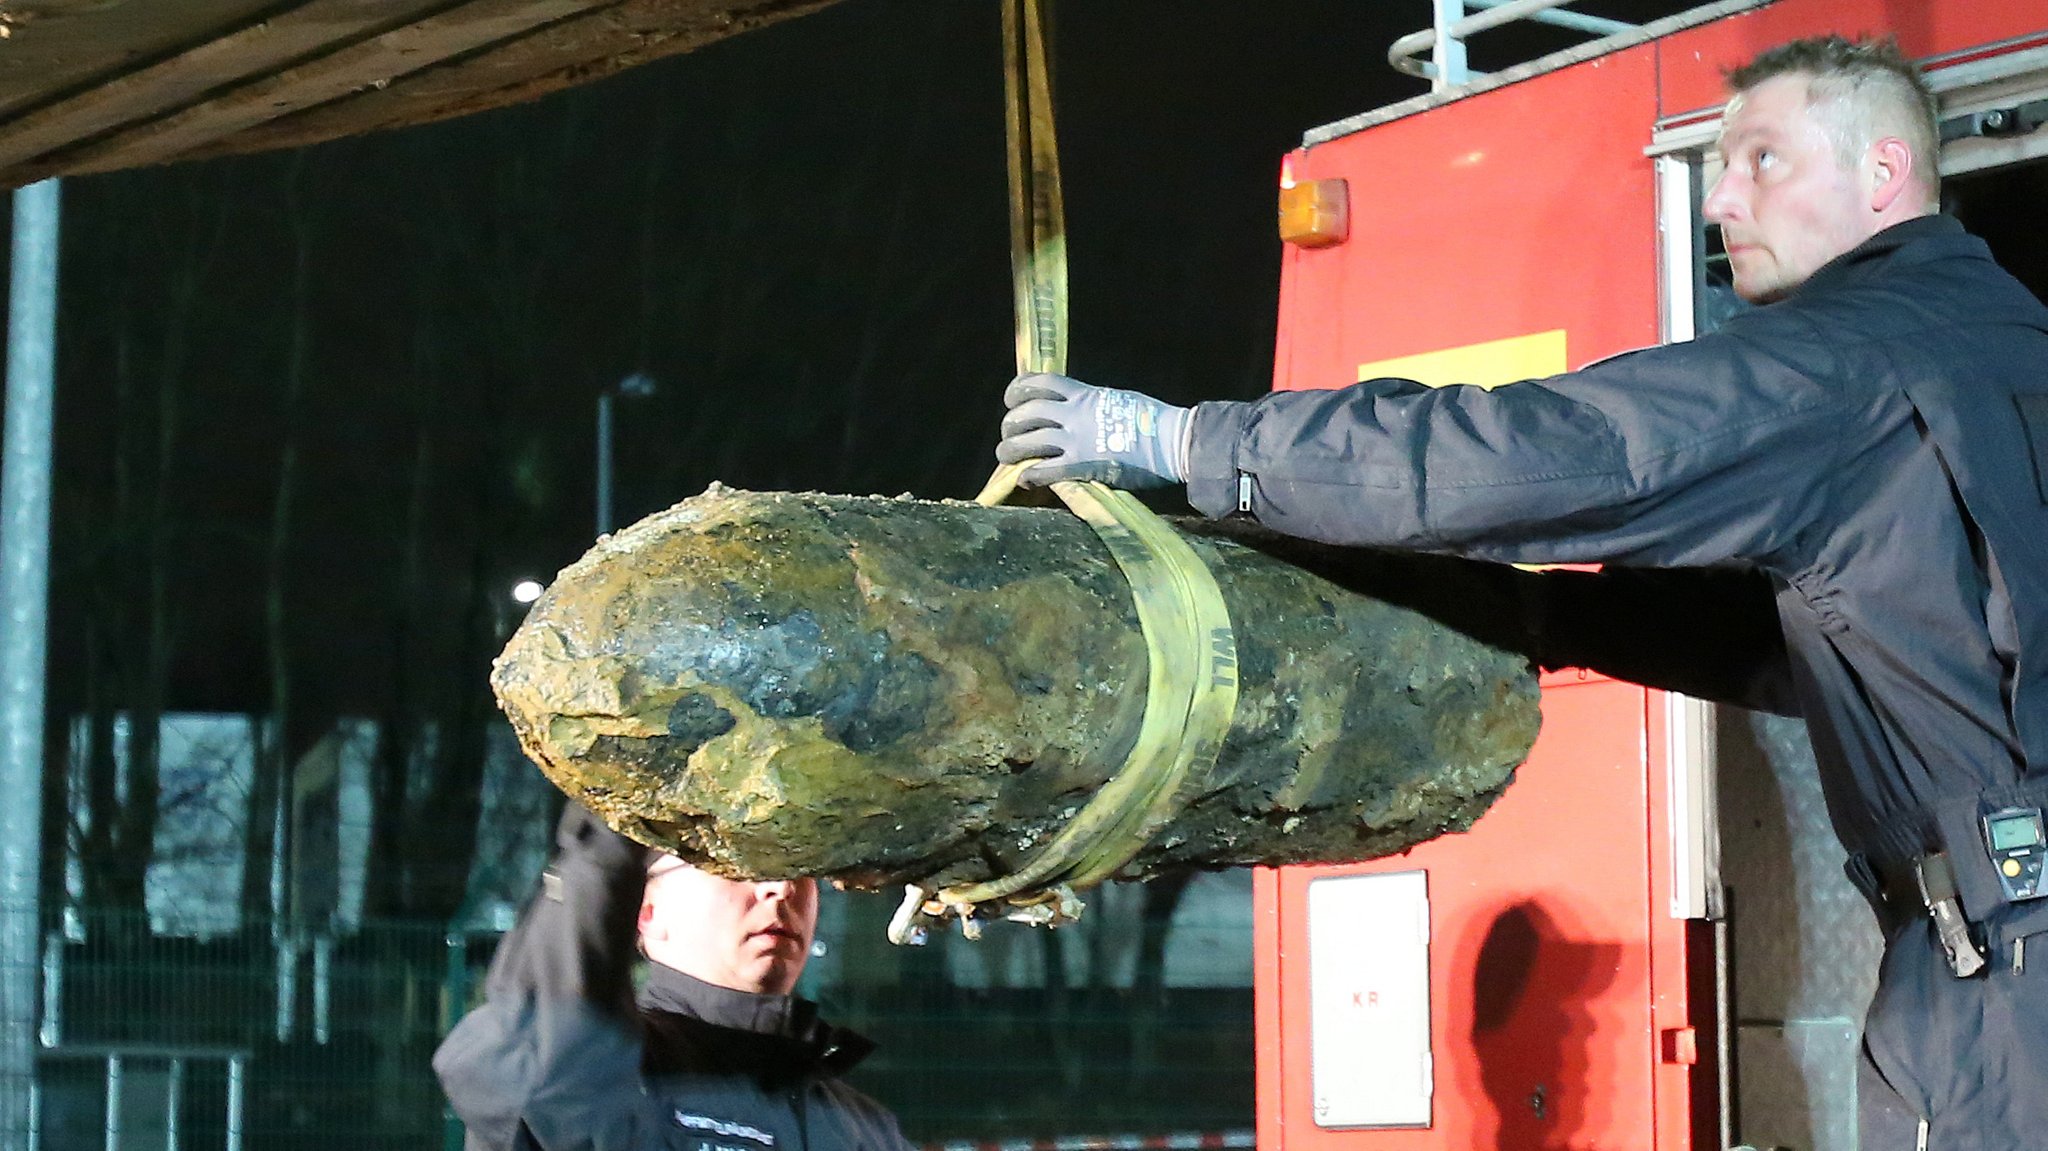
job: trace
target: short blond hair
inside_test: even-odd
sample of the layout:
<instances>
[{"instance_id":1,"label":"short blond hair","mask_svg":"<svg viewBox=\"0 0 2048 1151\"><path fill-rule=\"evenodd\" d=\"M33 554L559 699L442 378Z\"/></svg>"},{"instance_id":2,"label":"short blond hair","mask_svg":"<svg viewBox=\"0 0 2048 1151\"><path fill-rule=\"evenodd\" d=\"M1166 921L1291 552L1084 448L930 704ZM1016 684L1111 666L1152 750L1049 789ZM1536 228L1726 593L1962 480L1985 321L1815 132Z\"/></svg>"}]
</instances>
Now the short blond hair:
<instances>
[{"instance_id":1,"label":"short blond hair","mask_svg":"<svg viewBox=\"0 0 2048 1151\"><path fill-rule=\"evenodd\" d=\"M1853 40L1833 34L1790 41L1761 53L1749 63L1725 73L1729 90L1737 96L1779 76L1806 76L1809 106L1834 144L1839 164L1846 168L1858 163L1871 145L1886 136L1897 136L1911 151L1916 179L1930 207L1939 206L1939 101L1917 67L1904 55L1893 38Z\"/></svg>"}]
</instances>

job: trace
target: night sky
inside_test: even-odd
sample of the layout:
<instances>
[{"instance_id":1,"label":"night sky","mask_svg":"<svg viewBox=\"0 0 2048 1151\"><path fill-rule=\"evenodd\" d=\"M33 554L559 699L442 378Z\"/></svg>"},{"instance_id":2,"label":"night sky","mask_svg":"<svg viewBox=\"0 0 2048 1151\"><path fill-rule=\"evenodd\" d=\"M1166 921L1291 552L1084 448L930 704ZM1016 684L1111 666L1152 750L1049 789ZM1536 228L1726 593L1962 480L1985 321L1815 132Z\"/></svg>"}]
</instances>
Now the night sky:
<instances>
[{"instance_id":1,"label":"night sky","mask_svg":"<svg viewBox=\"0 0 2048 1151\"><path fill-rule=\"evenodd\" d=\"M485 663L518 611L505 594L519 577L547 578L587 547L593 532L594 405L599 391L637 370L658 381L653 397L619 400L616 502L622 524L721 481L739 487L967 497L986 475L1013 355L996 0L847 0L835 7L523 107L301 151L76 179L65 184L52 672L54 713L133 695L152 677L140 640L155 619L168 708L262 711L274 687L264 603L274 581L297 727L389 707L393 692L480 691ZM1423 91L1384 63L1386 45L1427 21L1427 5L1308 0L1261 4L1102 0L1058 6L1053 56L1072 264L1072 374L1180 400L1251 397L1268 387L1280 255L1272 224L1278 163L1306 129Z\"/></svg>"}]
</instances>

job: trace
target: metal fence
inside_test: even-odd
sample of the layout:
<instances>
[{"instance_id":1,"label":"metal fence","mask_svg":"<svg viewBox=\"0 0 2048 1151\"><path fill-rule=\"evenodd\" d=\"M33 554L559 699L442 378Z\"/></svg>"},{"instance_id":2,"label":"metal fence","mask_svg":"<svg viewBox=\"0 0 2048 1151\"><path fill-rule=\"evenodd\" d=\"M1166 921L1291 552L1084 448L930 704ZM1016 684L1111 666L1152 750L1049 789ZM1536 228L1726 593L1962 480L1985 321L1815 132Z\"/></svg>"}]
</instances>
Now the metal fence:
<instances>
[{"instance_id":1,"label":"metal fence","mask_svg":"<svg viewBox=\"0 0 2048 1151\"><path fill-rule=\"evenodd\" d=\"M874 996L857 1005L842 1005L834 1013L879 1041L878 1052L856 1072L852 1081L896 1111L908 1136L921 1143L1020 1141L1075 1143L1078 1137L1214 1134L1251 1128L1253 1112L1252 1002L1249 989L1171 989L1152 999L1121 989L1092 989L1050 998L1043 989L977 990L942 988Z\"/></svg>"},{"instance_id":2,"label":"metal fence","mask_svg":"<svg viewBox=\"0 0 2048 1151\"><path fill-rule=\"evenodd\" d=\"M428 1059L443 1034L479 994L494 936L448 934L443 925L370 921L346 937L292 933L263 923L210 939L153 934L145 914L88 913L44 939L36 1093L36 1145L44 1151L150 1148L272 1151L459 1147L461 1135L432 1076ZM977 946L956 940L922 952L847 944L808 975L804 991L822 1001L831 1017L875 1037L881 1048L853 1077L855 1083L896 1110L912 1140L927 1144L1248 1129L1252 1112L1252 1004L1248 986L1158 986L1076 967L1034 936L1023 946L1050 958L1021 982L977 975L963 986L945 948ZM1201 948L1203 930L1235 934L1235 925L1178 928L1183 947ZM865 934L869 913L839 926Z\"/></svg>"},{"instance_id":3,"label":"metal fence","mask_svg":"<svg viewBox=\"0 0 2048 1151\"><path fill-rule=\"evenodd\" d=\"M50 1151L116 1148L428 1148L441 1145L443 1103L426 1063L447 1019L447 949L443 931L422 925L375 923L348 938L291 935L261 923L236 934L206 939L153 934L141 913L99 913L80 916L81 931L46 936L43 956L36 1130L38 1147Z\"/></svg>"}]
</instances>

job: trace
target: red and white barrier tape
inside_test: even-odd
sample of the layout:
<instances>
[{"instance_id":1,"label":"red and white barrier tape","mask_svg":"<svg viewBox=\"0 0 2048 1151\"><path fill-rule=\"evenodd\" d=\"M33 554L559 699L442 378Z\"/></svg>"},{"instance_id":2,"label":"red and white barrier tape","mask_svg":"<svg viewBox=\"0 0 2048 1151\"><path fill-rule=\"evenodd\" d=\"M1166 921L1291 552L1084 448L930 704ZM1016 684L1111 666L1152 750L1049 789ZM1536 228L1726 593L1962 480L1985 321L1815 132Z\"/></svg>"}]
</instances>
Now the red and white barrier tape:
<instances>
[{"instance_id":1,"label":"red and white barrier tape","mask_svg":"<svg viewBox=\"0 0 2048 1151\"><path fill-rule=\"evenodd\" d=\"M1037 1140L947 1141L924 1145L923 1151L1204 1151L1255 1147L1254 1132L1246 1130L1218 1132L1188 1132L1160 1135L1068 1136Z\"/></svg>"}]
</instances>

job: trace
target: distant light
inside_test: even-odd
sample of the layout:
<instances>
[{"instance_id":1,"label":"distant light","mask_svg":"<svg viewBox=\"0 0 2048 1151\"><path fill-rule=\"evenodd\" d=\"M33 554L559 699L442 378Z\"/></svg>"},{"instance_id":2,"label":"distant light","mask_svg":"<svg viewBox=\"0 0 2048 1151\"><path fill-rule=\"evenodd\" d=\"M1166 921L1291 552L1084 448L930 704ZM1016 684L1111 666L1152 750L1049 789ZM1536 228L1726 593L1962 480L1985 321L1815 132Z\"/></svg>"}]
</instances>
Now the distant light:
<instances>
[{"instance_id":1,"label":"distant light","mask_svg":"<svg viewBox=\"0 0 2048 1151\"><path fill-rule=\"evenodd\" d=\"M518 582L511 590L511 597L520 604L530 604L536 601L544 591L543 585L531 579Z\"/></svg>"}]
</instances>

